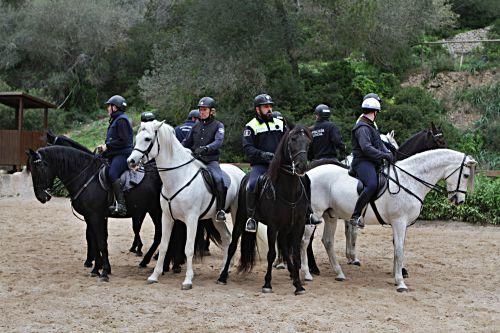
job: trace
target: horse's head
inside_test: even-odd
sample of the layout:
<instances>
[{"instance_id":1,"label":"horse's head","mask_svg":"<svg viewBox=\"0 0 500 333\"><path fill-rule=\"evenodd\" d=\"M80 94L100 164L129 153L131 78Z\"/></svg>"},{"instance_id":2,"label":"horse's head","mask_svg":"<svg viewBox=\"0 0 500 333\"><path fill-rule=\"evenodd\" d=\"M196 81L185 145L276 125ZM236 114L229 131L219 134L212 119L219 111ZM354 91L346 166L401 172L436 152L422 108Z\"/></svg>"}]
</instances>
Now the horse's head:
<instances>
[{"instance_id":1,"label":"horse's head","mask_svg":"<svg viewBox=\"0 0 500 333\"><path fill-rule=\"evenodd\" d=\"M312 140L312 136L309 129L307 127L300 125L296 125L288 134L286 145L284 152L284 162L292 167L292 172L299 175L299 176L303 176L307 170L307 165L308 161L307 158L309 146Z\"/></svg>"},{"instance_id":2,"label":"horse's head","mask_svg":"<svg viewBox=\"0 0 500 333\"><path fill-rule=\"evenodd\" d=\"M431 121L431 127L427 132L427 145L430 149L443 148L447 148L447 144L445 140L444 139L443 133L441 127L436 127Z\"/></svg>"},{"instance_id":3,"label":"horse's head","mask_svg":"<svg viewBox=\"0 0 500 333\"><path fill-rule=\"evenodd\" d=\"M448 200L455 205L459 205L464 203L466 194L468 189L472 192L474 188L475 167L478 163L470 156L464 155L461 165L453 170L445 179L447 184Z\"/></svg>"},{"instance_id":4,"label":"horse's head","mask_svg":"<svg viewBox=\"0 0 500 333\"><path fill-rule=\"evenodd\" d=\"M51 197L49 190L53 185L54 180L56 175L51 169L47 162L42 157L39 151L36 152L30 149L26 152L28 156L28 168L32 175L32 179L35 195L38 200L42 203L49 201Z\"/></svg>"},{"instance_id":5,"label":"horse's head","mask_svg":"<svg viewBox=\"0 0 500 333\"><path fill-rule=\"evenodd\" d=\"M127 161L130 168L136 168L140 164L144 164L153 159L159 154L159 145L158 132L160 127L165 123L154 120L149 122L142 122L138 130L136 137L136 143L132 152Z\"/></svg>"},{"instance_id":6,"label":"horse's head","mask_svg":"<svg viewBox=\"0 0 500 333\"><path fill-rule=\"evenodd\" d=\"M387 143L390 145L396 150L400 147L395 139L395 133L393 129L392 131L387 133L388 134L381 134L380 136L385 145ZM388 147L391 151L390 147Z\"/></svg>"}]
</instances>

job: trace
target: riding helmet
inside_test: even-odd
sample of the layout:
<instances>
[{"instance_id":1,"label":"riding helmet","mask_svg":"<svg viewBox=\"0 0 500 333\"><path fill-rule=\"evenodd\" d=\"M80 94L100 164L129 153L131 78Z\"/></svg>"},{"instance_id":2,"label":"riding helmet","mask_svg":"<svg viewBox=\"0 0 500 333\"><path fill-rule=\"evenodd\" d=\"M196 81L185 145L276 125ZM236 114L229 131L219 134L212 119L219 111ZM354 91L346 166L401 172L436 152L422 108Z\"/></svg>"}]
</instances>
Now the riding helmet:
<instances>
[{"instance_id":1,"label":"riding helmet","mask_svg":"<svg viewBox=\"0 0 500 333\"><path fill-rule=\"evenodd\" d=\"M195 110L191 110L188 115L187 119L190 120L194 117L195 118L199 119L200 117L200 113L198 109L193 109Z\"/></svg>"},{"instance_id":2,"label":"riding helmet","mask_svg":"<svg viewBox=\"0 0 500 333\"><path fill-rule=\"evenodd\" d=\"M263 105L273 105L274 103L271 97L272 96L270 96L266 94L259 94L261 95L257 95L254 99L254 107L257 107Z\"/></svg>"},{"instance_id":3,"label":"riding helmet","mask_svg":"<svg viewBox=\"0 0 500 333\"><path fill-rule=\"evenodd\" d=\"M316 106L314 113L320 117L320 118L327 119L330 117L331 113L330 109L327 105L323 104L318 104L320 105Z\"/></svg>"},{"instance_id":4,"label":"riding helmet","mask_svg":"<svg viewBox=\"0 0 500 333\"><path fill-rule=\"evenodd\" d=\"M363 99L363 101L369 98L374 98L380 103L382 103L382 101L379 95L375 93L370 93L366 95L365 95Z\"/></svg>"},{"instance_id":5,"label":"riding helmet","mask_svg":"<svg viewBox=\"0 0 500 333\"><path fill-rule=\"evenodd\" d=\"M152 121L156 119L154 113L149 111L148 111L141 113L141 122L147 122Z\"/></svg>"},{"instance_id":6,"label":"riding helmet","mask_svg":"<svg viewBox=\"0 0 500 333\"><path fill-rule=\"evenodd\" d=\"M367 112L380 111L381 109L380 102L378 101L374 98L367 98L367 99L363 101L361 106L362 110Z\"/></svg>"},{"instance_id":7,"label":"riding helmet","mask_svg":"<svg viewBox=\"0 0 500 333\"><path fill-rule=\"evenodd\" d=\"M281 112L277 111L272 111L272 114L273 118L278 118L276 119L284 120L284 118Z\"/></svg>"},{"instance_id":8,"label":"riding helmet","mask_svg":"<svg viewBox=\"0 0 500 333\"><path fill-rule=\"evenodd\" d=\"M196 106L201 107L215 108L215 106L216 104L214 99L210 97L204 97L200 99L198 105Z\"/></svg>"},{"instance_id":9,"label":"riding helmet","mask_svg":"<svg viewBox=\"0 0 500 333\"><path fill-rule=\"evenodd\" d=\"M108 101L104 104L109 105L115 105L119 110L124 111L125 111L127 104L125 98L119 95L115 95L108 99Z\"/></svg>"}]
</instances>

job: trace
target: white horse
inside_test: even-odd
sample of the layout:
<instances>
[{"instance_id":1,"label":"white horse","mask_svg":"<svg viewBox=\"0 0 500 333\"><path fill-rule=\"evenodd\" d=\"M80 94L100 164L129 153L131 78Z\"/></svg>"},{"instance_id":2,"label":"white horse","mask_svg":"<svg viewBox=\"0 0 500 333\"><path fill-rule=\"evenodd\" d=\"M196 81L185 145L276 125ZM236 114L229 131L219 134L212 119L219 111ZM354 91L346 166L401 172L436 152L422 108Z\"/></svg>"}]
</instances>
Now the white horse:
<instances>
[{"instance_id":1,"label":"white horse","mask_svg":"<svg viewBox=\"0 0 500 333\"><path fill-rule=\"evenodd\" d=\"M473 191L474 170L477 163L473 158L462 153L447 149L436 149L417 154L395 164L399 180L399 185L394 180L389 181L389 188L375 203L378 211L385 222L391 225L393 232L394 256L393 272L397 291L406 291L407 287L404 282L402 273L404 252L404 244L407 227L413 223L418 217L426 194L432 189L447 193L448 199L453 203L457 205L464 202L468 184ZM337 217L347 220L351 215L358 196L356 189L358 180L348 175L347 170L335 165L323 165L309 171L308 175L311 181L312 195L312 208L315 216L322 216L325 222L322 240L328 254L330 262L336 274L336 280L344 280L345 276L336 258L334 251L334 239L337 222ZM308 274L306 249L307 243L303 241L301 251L303 273ZM365 217L365 223L379 223L372 209L369 205ZM435 184L442 179L446 180L446 189ZM395 179L395 173L391 167L390 177ZM336 216L332 220L329 216Z\"/></svg>"},{"instance_id":2,"label":"white horse","mask_svg":"<svg viewBox=\"0 0 500 333\"><path fill-rule=\"evenodd\" d=\"M202 177L200 170L205 167L203 163L193 158L190 150L182 146L175 136L174 129L163 121L142 122L137 134L134 150L127 160L130 167L134 168L139 163L145 163L151 159L155 159L163 184L161 195L162 219L162 236L159 251L159 256L154 271L148 278L149 283L157 282L163 270L163 265L174 221L174 218L183 221L187 228L187 239L185 250L187 261L186 276L182 286L183 290L191 289L194 274L192 264L194 245L198 220L211 218L215 221L216 207L215 202L211 202L212 196L209 192ZM241 169L229 164L222 164L221 168L230 177L231 183L227 191L226 208L230 206L233 222L236 215L238 201L237 198L240 184L245 174ZM215 222L214 224L221 237L221 245L224 254L223 265L226 261L229 243L231 239L231 234L226 223Z\"/></svg>"}]
</instances>

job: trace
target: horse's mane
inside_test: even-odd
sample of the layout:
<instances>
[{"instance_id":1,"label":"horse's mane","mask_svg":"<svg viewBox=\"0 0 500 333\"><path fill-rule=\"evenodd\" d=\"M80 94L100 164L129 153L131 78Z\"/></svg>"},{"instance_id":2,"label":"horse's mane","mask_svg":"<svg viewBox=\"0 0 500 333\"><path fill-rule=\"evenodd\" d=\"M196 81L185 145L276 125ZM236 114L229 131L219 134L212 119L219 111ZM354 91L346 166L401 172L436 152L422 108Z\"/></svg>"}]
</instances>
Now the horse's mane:
<instances>
[{"instance_id":1,"label":"horse's mane","mask_svg":"<svg viewBox=\"0 0 500 333\"><path fill-rule=\"evenodd\" d=\"M414 141L427 134L429 130L430 129L424 129L420 131L411 136L411 137L401 144L398 150L404 151L403 150L408 146L411 144L415 144L415 142Z\"/></svg>"},{"instance_id":2,"label":"horse's mane","mask_svg":"<svg viewBox=\"0 0 500 333\"><path fill-rule=\"evenodd\" d=\"M54 145L72 147L85 152L89 154L93 154L88 148L77 142L68 137L63 135L59 136L54 136L51 138L48 133L47 135L48 139L48 143Z\"/></svg>"},{"instance_id":3,"label":"horse's mane","mask_svg":"<svg viewBox=\"0 0 500 333\"><path fill-rule=\"evenodd\" d=\"M65 174L76 169L77 170L81 170L87 166L91 161L97 159L92 153L88 153L84 151L71 147L54 145L42 148L38 150L43 160L47 160L51 165L57 164L61 173L61 174Z\"/></svg>"},{"instance_id":4,"label":"horse's mane","mask_svg":"<svg viewBox=\"0 0 500 333\"><path fill-rule=\"evenodd\" d=\"M271 179L272 183L275 184L277 179L280 167L286 162L284 160L285 156L285 152L286 146L290 136L294 135L298 132L303 131L311 141L312 140L312 136L309 128L303 125L298 124L296 125L291 125L294 127L292 129L287 131L283 136L277 148L273 159L270 164L267 172L267 176Z\"/></svg>"}]
</instances>

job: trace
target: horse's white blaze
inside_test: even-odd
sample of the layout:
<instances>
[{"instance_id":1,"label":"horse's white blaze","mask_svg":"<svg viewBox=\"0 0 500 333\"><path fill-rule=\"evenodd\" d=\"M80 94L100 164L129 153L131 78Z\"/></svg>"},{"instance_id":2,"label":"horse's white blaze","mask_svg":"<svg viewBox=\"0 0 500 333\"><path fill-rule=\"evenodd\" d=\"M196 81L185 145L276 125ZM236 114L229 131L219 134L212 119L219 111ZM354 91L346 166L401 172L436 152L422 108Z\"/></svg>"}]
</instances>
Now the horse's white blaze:
<instances>
[{"instance_id":1,"label":"horse's white blaze","mask_svg":"<svg viewBox=\"0 0 500 333\"><path fill-rule=\"evenodd\" d=\"M477 162L469 156L464 159L464 154L448 149L437 149L418 154L396 163L400 167L413 175L434 185L440 180L446 178L447 191L467 190L467 183L473 183L474 169ZM327 210L336 217L348 220L351 215L358 196L356 189L358 180L349 176L346 169L333 165L322 165L308 172L311 182L312 191L311 198L314 215L328 217ZM387 190L376 202L377 208L385 221L392 226L393 231L395 251L394 260L394 278L399 290L407 290L401 274L404 254L404 240L407 226L419 217L420 209L420 202L414 197L402 189L398 190L398 186L392 182L389 186L391 194ZM403 172L398 172L400 183L423 200L430 189ZM337 262L333 248L334 231L325 218L325 229L323 238L332 266L338 275L341 270ZM378 223L372 208L368 207L365 217L365 223ZM465 202L465 194L457 192L448 195L449 198L456 196L456 203ZM464 165L461 174L460 169L462 161ZM303 246L307 246L304 241Z\"/></svg>"},{"instance_id":2,"label":"horse's white blaze","mask_svg":"<svg viewBox=\"0 0 500 333\"><path fill-rule=\"evenodd\" d=\"M162 193L165 197L170 198L181 189L185 187L169 204L165 198L161 196L162 216L162 237L160 247L160 254L154 271L147 280L152 282L157 281L162 272L165 255L167 250L173 223L172 216L176 219L183 221L187 227L187 240L185 250L186 258L186 274L182 289L187 289L191 287L194 274L192 264L192 258L194 254L194 243L199 216L206 210L210 203L212 195L208 191L200 173L193 180L193 178L203 164L196 160L179 168L159 173L163 183ZM141 160L145 162L142 151L146 151L152 142L152 146L148 154L149 159L156 159L158 168L169 168L178 166L188 162L192 159L191 151L183 147L176 138L172 127L154 120L153 122L142 123L136 138L136 148L128 158L129 165L132 160L136 163ZM237 197L240 184L244 174L242 170L232 165L222 164L221 168L231 177L231 183L227 193L226 205L231 207L231 214L234 222L237 209ZM215 222L215 226L221 235L221 244L224 255L223 265L227 257L227 250L229 245L231 234L226 224ZM214 202L208 212L204 215L204 219L211 218L215 221L216 207ZM187 183L192 180L191 184L185 188Z\"/></svg>"}]
</instances>

